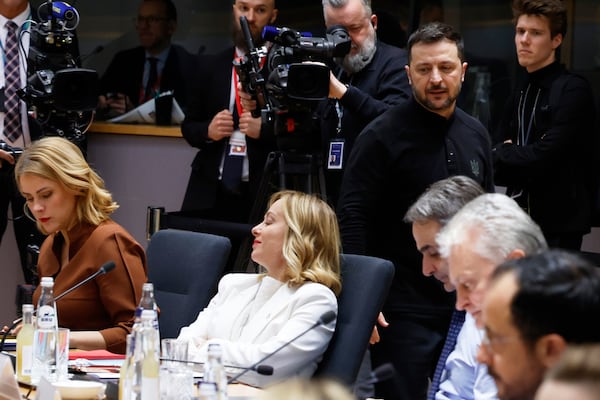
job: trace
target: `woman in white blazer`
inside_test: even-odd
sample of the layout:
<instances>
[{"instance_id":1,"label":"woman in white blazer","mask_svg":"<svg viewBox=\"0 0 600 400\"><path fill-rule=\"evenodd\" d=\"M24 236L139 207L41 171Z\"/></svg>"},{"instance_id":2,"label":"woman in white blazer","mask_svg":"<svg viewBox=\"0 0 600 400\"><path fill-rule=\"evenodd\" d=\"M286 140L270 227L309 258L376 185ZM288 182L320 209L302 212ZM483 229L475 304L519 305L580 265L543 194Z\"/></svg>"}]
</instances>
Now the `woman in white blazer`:
<instances>
[{"instance_id":1,"label":"woman in white blazer","mask_svg":"<svg viewBox=\"0 0 600 400\"><path fill-rule=\"evenodd\" d=\"M288 342L293 341L267 359L264 364L273 366L272 376L263 376L251 371L240 377L239 381L255 386L261 387L292 376L310 377L314 372L334 332L335 318L325 323L317 324L322 315L333 312L337 315L337 296L341 290L339 255L341 247L336 215L326 202L312 195L295 191L280 191L272 196L263 221L251 230L255 238L251 258L266 270L264 274L234 273L225 275L219 283L218 292L190 326L182 328L178 339L190 341L190 357L196 361L205 362L208 343L220 343L223 350L224 365L244 367L252 366ZM313 325L317 325L297 339L293 339Z\"/></svg>"}]
</instances>

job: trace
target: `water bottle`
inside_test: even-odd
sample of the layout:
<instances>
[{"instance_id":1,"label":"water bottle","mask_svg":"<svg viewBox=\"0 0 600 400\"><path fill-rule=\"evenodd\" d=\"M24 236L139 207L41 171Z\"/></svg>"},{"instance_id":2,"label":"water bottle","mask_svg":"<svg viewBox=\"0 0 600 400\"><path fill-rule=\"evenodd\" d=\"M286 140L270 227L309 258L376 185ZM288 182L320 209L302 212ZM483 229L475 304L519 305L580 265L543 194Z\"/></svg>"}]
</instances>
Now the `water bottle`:
<instances>
[{"instance_id":1,"label":"water bottle","mask_svg":"<svg viewBox=\"0 0 600 400\"><path fill-rule=\"evenodd\" d=\"M22 325L21 329L17 335L17 377L20 382L31 383L31 374L33 362L33 338L34 334L33 317L33 304L22 304Z\"/></svg>"},{"instance_id":2,"label":"water bottle","mask_svg":"<svg viewBox=\"0 0 600 400\"><path fill-rule=\"evenodd\" d=\"M215 343L211 343L208 345L207 356L207 360L204 369L204 376L203 380L207 382L212 382L216 384L217 392L217 400L227 400L227 378L222 359L222 349L220 344Z\"/></svg>"},{"instance_id":3,"label":"water bottle","mask_svg":"<svg viewBox=\"0 0 600 400\"><path fill-rule=\"evenodd\" d=\"M120 369L119 386L119 394L118 396L119 400L131 400L131 393L132 381L131 377L133 372L134 352L133 344L134 346L133 334L128 334L126 337L126 355L122 365Z\"/></svg>"},{"instance_id":4,"label":"water bottle","mask_svg":"<svg viewBox=\"0 0 600 400\"><path fill-rule=\"evenodd\" d=\"M155 311L148 309L144 309L141 314L141 329L137 332L138 336L135 339L136 351L140 357L136 360L136 372L141 374L141 388L140 392L141 396L141 400L160 400L159 379L159 370L160 364L159 357L160 345L159 332L154 326Z\"/></svg>"},{"instance_id":5,"label":"water bottle","mask_svg":"<svg viewBox=\"0 0 600 400\"><path fill-rule=\"evenodd\" d=\"M55 380L56 357L58 329L58 321L53 291L54 282L52 277L43 277L40 284L41 288L41 294L37 306L37 310L36 327L34 332L33 349L33 363L31 375L31 380L32 384L37 385L41 377L44 377L51 382Z\"/></svg>"},{"instance_id":6,"label":"water bottle","mask_svg":"<svg viewBox=\"0 0 600 400\"><path fill-rule=\"evenodd\" d=\"M154 289L152 283L144 283L142 290L142 295L138 306L135 312L135 320L134 325L141 325L141 316L143 310L153 310L153 324L156 330L160 329L159 328L158 321L158 308L154 296Z\"/></svg>"},{"instance_id":7,"label":"water bottle","mask_svg":"<svg viewBox=\"0 0 600 400\"><path fill-rule=\"evenodd\" d=\"M217 393L217 385L212 382L200 381L198 389L198 400L218 400Z\"/></svg>"}]
</instances>

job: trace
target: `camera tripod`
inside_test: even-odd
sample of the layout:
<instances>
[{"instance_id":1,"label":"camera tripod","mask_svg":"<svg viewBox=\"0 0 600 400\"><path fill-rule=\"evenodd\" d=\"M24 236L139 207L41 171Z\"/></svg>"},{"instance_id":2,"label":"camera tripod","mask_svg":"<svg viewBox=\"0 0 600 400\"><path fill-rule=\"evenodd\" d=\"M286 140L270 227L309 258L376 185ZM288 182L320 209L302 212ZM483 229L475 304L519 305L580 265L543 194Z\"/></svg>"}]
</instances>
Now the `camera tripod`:
<instances>
[{"instance_id":1,"label":"camera tripod","mask_svg":"<svg viewBox=\"0 0 600 400\"><path fill-rule=\"evenodd\" d=\"M266 210L267 204L271 194L279 190L287 189L320 194L321 198L326 199L326 191L325 178L321 153L305 153L282 151L274 151L268 154L261 180L258 187L256 197L250 213L249 223L253 225L261 221ZM252 237L242 241L235 262L236 266L247 266L245 270L256 269L251 267L253 263L250 258L252 247Z\"/></svg>"},{"instance_id":2,"label":"camera tripod","mask_svg":"<svg viewBox=\"0 0 600 400\"><path fill-rule=\"evenodd\" d=\"M261 219L265 211L270 196L274 191L287 189L301 191L307 193L318 193L324 199L326 199L326 191L325 178L321 155L320 153L301 153L281 151L275 151L268 154L262 178L257 191L257 195L251 211L250 218L250 223L258 223ZM278 178L276 183L274 178Z\"/></svg>"}]
</instances>

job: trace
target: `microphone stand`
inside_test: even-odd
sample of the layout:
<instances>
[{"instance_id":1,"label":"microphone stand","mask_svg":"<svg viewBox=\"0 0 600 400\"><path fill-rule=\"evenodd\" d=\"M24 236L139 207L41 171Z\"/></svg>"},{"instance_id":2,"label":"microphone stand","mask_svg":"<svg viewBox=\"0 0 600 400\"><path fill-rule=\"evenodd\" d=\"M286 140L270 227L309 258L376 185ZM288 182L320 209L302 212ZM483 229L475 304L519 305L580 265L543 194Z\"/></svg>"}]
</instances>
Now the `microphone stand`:
<instances>
[{"instance_id":1,"label":"microphone stand","mask_svg":"<svg viewBox=\"0 0 600 400\"><path fill-rule=\"evenodd\" d=\"M239 378L246 373L251 370L255 370L265 361L293 342L313 329L323 324L327 324L337 317L335 311L329 311L322 314L319 320L296 336L290 340L286 342L280 346L274 351L268 354L248 368L243 368L245 369L228 380L228 384L235 382Z\"/></svg>"},{"instance_id":2,"label":"microphone stand","mask_svg":"<svg viewBox=\"0 0 600 400\"><path fill-rule=\"evenodd\" d=\"M115 263L112 261L108 261L99 268L99 270L65 291L54 298L55 303L56 302L74 290L87 283L98 276L106 273L112 271L115 267ZM4 347L6 339L9 333L22 321L22 317L15 319L9 328L2 333L2 338L0 341L0 351L4 353ZM33 311L33 315L36 316L37 309Z\"/></svg>"}]
</instances>

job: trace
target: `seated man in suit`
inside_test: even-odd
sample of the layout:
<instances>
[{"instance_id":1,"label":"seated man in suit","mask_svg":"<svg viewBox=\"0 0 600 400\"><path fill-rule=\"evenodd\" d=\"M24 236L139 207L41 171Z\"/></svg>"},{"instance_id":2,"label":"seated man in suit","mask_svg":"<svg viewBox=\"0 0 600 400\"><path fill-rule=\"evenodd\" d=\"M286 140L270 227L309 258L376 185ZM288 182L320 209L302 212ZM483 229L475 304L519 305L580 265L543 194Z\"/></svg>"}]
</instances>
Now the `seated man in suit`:
<instances>
[{"instance_id":1,"label":"seated man in suit","mask_svg":"<svg viewBox=\"0 0 600 400\"><path fill-rule=\"evenodd\" d=\"M196 64L196 58L181 46L172 44L171 40L177 26L177 12L172 0L142 0L139 7L137 16L134 21L139 36L140 46L122 51L116 54L101 79L101 95L99 99L99 110L109 117L119 115L153 98L158 94L166 91L173 90L175 99L185 112L187 101L187 94L186 83L190 80Z\"/></svg>"}]
</instances>

